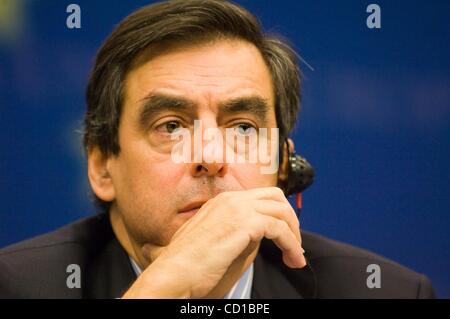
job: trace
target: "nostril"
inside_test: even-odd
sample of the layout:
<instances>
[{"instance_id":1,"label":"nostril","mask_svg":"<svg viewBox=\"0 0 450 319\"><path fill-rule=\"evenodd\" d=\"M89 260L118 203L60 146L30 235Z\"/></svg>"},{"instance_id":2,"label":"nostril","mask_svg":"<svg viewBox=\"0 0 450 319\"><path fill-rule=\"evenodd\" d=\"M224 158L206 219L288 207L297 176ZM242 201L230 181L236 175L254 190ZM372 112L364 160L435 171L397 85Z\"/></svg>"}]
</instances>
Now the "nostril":
<instances>
[{"instance_id":1,"label":"nostril","mask_svg":"<svg viewBox=\"0 0 450 319\"><path fill-rule=\"evenodd\" d=\"M196 172L200 172L204 169L206 171L207 171L209 170L205 167L201 165L198 165L196 168Z\"/></svg>"}]
</instances>

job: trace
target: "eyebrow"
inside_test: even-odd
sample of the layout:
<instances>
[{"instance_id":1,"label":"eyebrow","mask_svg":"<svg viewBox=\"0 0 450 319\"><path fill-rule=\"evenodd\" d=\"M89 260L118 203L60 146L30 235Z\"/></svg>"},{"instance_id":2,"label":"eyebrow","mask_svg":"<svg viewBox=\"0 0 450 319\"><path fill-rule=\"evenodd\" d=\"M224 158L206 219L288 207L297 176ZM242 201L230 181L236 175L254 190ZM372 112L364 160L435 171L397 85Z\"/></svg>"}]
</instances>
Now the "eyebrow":
<instances>
[{"instance_id":1,"label":"eyebrow","mask_svg":"<svg viewBox=\"0 0 450 319\"><path fill-rule=\"evenodd\" d=\"M235 98L224 102L220 104L219 113L219 117L229 114L242 113L249 113L254 115L258 120L264 124L268 123L267 122L267 115L269 111L269 106L267 100L259 96L255 95L254 96L242 97Z\"/></svg>"},{"instance_id":2,"label":"eyebrow","mask_svg":"<svg viewBox=\"0 0 450 319\"><path fill-rule=\"evenodd\" d=\"M149 121L155 116L166 111L171 111L187 113L193 118L196 113L196 108L197 104L192 100L182 97L158 93L151 93L143 99L142 98L143 104L139 116L139 124L141 128L145 130L148 126ZM265 125L267 121L267 115L269 111L269 107L267 100L257 95L253 95L251 96L234 98L221 103L220 102L218 118L227 115L241 113L248 113L252 114Z\"/></svg>"},{"instance_id":3,"label":"eyebrow","mask_svg":"<svg viewBox=\"0 0 450 319\"><path fill-rule=\"evenodd\" d=\"M187 113L191 115L195 112L195 103L188 99L181 97L174 96L163 94L152 93L140 101L144 101L139 116L139 123L142 128L146 128L148 125L150 119L159 114L168 111L174 111Z\"/></svg>"}]
</instances>

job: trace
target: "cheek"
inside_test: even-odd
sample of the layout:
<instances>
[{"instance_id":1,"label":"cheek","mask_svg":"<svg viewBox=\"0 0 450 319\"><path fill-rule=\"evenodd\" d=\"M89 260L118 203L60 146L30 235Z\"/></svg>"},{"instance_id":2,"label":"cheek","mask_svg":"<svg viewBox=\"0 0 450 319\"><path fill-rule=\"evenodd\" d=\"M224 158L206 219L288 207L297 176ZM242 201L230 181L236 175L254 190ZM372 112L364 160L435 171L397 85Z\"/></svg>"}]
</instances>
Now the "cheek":
<instances>
[{"instance_id":1,"label":"cheek","mask_svg":"<svg viewBox=\"0 0 450 319\"><path fill-rule=\"evenodd\" d=\"M147 205L161 205L168 201L171 191L176 188L178 181L180 181L185 169L183 165L174 164L171 159L166 156L161 156L157 154L147 154L149 153L138 156L132 156L128 162L124 165L124 170L122 170L122 176L123 186L128 188L119 190L128 194L134 200L142 200Z\"/></svg>"},{"instance_id":2,"label":"cheek","mask_svg":"<svg viewBox=\"0 0 450 319\"><path fill-rule=\"evenodd\" d=\"M124 151L118 174L117 179L118 180L115 184L117 197L116 204L120 213L124 219L135 239L139 242L151 242L161 244L167 244L172 235L181 224L176 217L177 211L177 187L185 171L185 166L174 164L170 159L166 160L160 156L141 153L139 155L128 153L128 159Z\"/></svg>"},{"instance_id":3,"label":"cheek","mask_svg":"<svg viewBox=\"0 0 450 319\"><path fill-rule=\"evenodd\" d=\"M247 189L261 187L268 187L277 185L277 174L262 174L259 165L251 164L235 164L230 166L230 172L233 176L239 183L243 189Z\"/></svg>"},{"instance_id":4,"label":"cheek","mask_svg":"<svg viewBox=\"0 0 450 319\"><path fill-rule=\"evenodd\" d=\"M128 214L144 211L148 214L151 206L154 216L156 211L160 211L162 216L166 215L172 210L174 205L169 198L181 177L185 170L183 166L174 164L169 155L153 151L144 141L134 142L130 141L126 146L122 148L118 160L117 160L113 178L117 196L116 201Z\"/></svg>"}]
</instances>

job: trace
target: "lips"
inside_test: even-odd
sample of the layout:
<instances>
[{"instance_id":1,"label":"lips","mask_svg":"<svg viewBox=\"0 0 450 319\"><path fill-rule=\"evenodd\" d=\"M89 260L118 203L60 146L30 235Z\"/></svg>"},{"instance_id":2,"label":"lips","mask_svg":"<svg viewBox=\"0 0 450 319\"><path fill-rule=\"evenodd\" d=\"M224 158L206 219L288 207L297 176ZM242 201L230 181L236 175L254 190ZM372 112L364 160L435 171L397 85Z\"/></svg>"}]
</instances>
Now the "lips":
<instances>
[{"instance_id":1,"label":"lips","mask_svg":"<svg viewBox=\"0 0 450 319\"><path fill-rule=\"evenodd\" d=\"M207 200L203 200L199 201L195 201L190 203L184 207L179 211L180 214L184 214L188 213L191 214L195 214L206 201Z\"/></svg>"}]
</instances>

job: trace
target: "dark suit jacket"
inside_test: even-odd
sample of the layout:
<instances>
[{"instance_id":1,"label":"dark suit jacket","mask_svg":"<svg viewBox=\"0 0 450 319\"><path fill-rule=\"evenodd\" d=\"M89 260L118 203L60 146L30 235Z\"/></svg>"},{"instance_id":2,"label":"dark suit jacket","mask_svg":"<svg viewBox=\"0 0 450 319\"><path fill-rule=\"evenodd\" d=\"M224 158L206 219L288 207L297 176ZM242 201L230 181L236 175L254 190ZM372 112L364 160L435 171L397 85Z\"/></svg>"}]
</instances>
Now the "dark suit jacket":
<instances>
[{"instance_id":1,"label":"dark suit jacket","mask_svg":"<svg viewBox=\"0 0 450 319\"><path fill-rule=\"evenodd\" d=\"M116 298L121 296L136 278L127 254L117 240L113 232L107 215L101 214L73 223L53 232L10 246L0 250L0 298ZM251 298L427 298L434 297L433 288L426 277L369 252L310 233L302 231L303 245L309 265L301 270L290 269L282 264L280 251L270 240L263 240L261 247L254 264L254 278ZM381 288L368 288L366 282L368 276L367 267L370 263L380 265L381 275ZM69 264L78 264L81 270L81 288L67 288L67 278L71 273L66 272Z\"/></svg>"}]
</instances>

